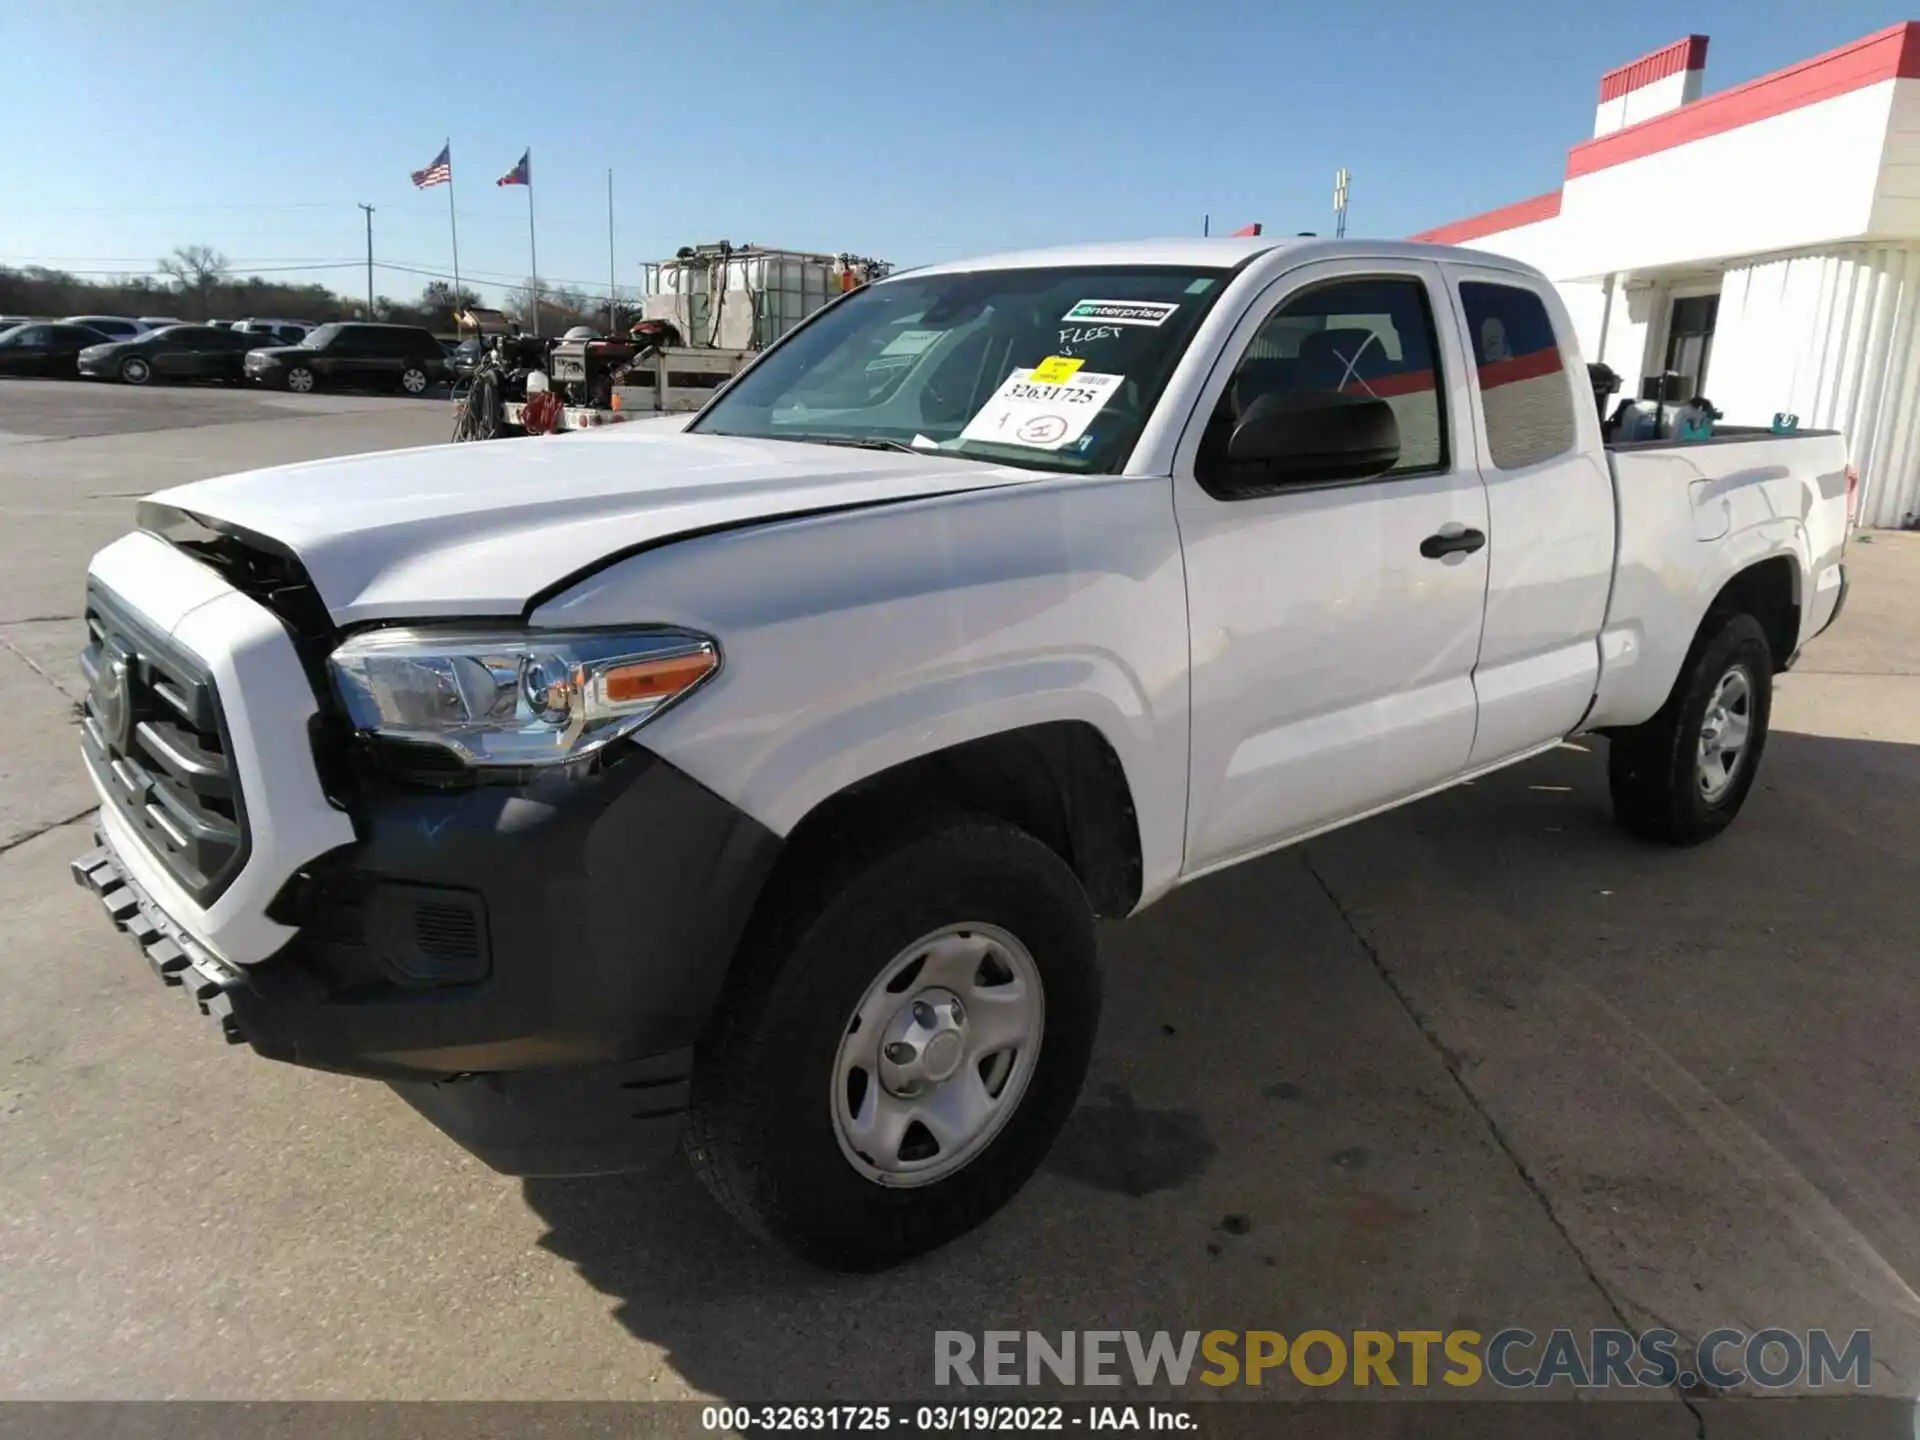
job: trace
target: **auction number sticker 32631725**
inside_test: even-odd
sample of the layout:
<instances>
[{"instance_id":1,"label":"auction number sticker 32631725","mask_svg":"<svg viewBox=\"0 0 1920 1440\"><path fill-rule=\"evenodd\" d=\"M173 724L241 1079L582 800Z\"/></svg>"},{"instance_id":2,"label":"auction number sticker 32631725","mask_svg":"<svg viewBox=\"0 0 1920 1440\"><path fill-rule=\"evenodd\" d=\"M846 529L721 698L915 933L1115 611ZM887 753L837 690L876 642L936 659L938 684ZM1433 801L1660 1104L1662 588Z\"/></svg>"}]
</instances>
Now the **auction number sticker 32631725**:
<instances>
[{"instance_id":1,"label":"auction number sticker 32631725","mask_svg":"<svg viewBox=\"0 0 1920 1440\"><path fill-rule=\"evenodd\" d=\"M961 432L960 438L1055 451L1079 439L1102 408L1113 398L1124 377L1116 374L1093 374L1072 370L1065 379L1048 382L1049 370L1045 361L1039 367L1015 370Z\"/></svg>"}]
</instances>

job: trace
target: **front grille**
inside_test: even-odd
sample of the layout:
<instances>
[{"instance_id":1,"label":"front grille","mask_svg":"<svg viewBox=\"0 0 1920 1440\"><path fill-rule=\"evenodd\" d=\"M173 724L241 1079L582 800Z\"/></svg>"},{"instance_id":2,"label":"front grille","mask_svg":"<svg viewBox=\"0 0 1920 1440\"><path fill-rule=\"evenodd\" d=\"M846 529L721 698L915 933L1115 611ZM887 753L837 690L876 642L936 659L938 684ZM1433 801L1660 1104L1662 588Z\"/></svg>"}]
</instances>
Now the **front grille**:
<instances>
[{"instance_id":1,"label":"front grille","mask_svg":"<svg viewBox=\"0 0 1920 1440\"><path fill-rule=\"evenodd\" d=\"M84 754L111 803L182 888L203 908L219 896L245 863L248 840L245 810L229 738L212 677L204 663L149 626L124 601L97 584L89 587L86 612L89 640L79 660L88 688L82 724Z\"/></svg>"}]
</instances>

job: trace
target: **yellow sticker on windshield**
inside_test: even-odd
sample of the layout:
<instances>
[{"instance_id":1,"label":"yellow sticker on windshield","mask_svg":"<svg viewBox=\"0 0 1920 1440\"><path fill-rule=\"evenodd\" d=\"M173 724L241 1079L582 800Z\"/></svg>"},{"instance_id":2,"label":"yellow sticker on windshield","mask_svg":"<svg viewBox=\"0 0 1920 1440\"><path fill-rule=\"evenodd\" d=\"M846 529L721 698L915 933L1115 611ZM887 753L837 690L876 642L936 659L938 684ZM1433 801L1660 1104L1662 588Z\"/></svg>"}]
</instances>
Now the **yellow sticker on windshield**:
<instances>
[{"instance_id":1,"label":"yellow sticker on windshield","mask_svg":"<svg viewBox=\"0 0 1920 1440\"><path fill-rule=\"evenodd\" d=\"M1057 356L1049 356L1034 367L1029 378L1033 383L1052 384L1062 384L1071 378L1085 364L1082 359Z\"/></svg>"}]
</instances>

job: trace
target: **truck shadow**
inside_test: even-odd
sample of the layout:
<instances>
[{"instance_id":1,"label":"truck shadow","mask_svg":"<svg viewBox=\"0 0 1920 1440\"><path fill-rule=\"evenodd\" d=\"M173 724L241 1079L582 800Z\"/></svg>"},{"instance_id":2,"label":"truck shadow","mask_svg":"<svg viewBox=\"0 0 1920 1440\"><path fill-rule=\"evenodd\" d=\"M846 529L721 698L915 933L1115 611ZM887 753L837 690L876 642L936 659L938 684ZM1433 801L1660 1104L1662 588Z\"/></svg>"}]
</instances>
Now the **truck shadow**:
<instances>
[{"instance_id":1,"label":"truck shadow","mask_svg":"<svg viewBox=\"0 0 1920 1440\"><path fill-rule=\"evenodd\" d=\"M1642 1053L1657 1053L1758 1125L1892 1273L1920 1277L1920 1226L1889 1200L1920 1187L1920 1088L1907 1066L1869 1078L1848 1067L1910 1050L1920 747L1775 733L1761 781L1737 827L1715 844L1684 852L1633 842L1611 825L1601 740L1590 740L1393 814L1196 884L1103 938L1110 985L1101 1041L1083 1103L1048 1166L1001 1217L944 1251L879 1277L837 1277L805 1268L744 1238L677 1162L644 1176L523 1182L526 1201L548 1226L540 1244L615 1302L618 1322L653 1351L691 1392L739 1401L903 1399L931 1395L936 1331L1375 1326L1581 1327L1617 1324L1615 1302L1593 1285L1589 1252L1648 1251L1718 1184L1715 1170L1674 1162L1657 1123L1639 1143L1604 1106L1553 1110L1500 1080L1518 1066L1552 1067L1519 1044L1595 1005L1620 1023L1559 1044L1559 1059L1597 1087L1627 1084ZM1757 1282L1741 1260L1693 1255L1692 1290L1734 1312ZM1660 1256L1647 1253L1633 1300L1655 1314L1680 1301L1657 1293ZM1824 1115L1822 1086L1844 1085L1853 1118L1835 1128ZM1825 1126L1822 1156L1794 1148L1790 1134L1813 1115ZM1781 1305L1830 1301L1818 1273ZM1718 1072L1731 1036L1745 1068L1736 1087ZM1589 1140L1609 1158L1567 1166Z\"/></svg>"}]
</instances>

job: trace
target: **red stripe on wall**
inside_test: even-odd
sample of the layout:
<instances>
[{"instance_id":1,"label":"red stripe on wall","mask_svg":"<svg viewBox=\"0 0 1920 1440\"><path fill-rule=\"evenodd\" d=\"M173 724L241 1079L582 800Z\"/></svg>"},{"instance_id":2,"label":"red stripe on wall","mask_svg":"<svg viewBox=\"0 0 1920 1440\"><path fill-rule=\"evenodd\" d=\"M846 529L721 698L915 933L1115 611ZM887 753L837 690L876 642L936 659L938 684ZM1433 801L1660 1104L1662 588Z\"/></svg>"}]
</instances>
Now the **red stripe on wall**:
<instances>
[{"instance_id":1,"label":"red stripe on wall","mask_svg":"<svg viewBox=\"0 0 1920 1440\"><path fill-rule=\"evenodd\" d=\"M1709 37L1701 35L1690 35L1663 48L1605 73L1600 79L1600 100L1605 103L1672 75L1704 68Z\"/></svg>"},{"instance_id":2,"label":"red stripe on wall","mask_svg":"<svg viewBox=\"0 0 1920 1440\"><path fill-rule=\"evenodd\" d=\"M1627 128L1573 146L1570 152L1565 175L1570 179L1722 133L1890 79L1920 77L1920 22L1905 22L1802 63L1718 93Z\"/></svg>"},{"instance_id":3,"label":"red stripe on wall","mask_svg":"<svg viewBox=\"0 0 1920 1440\"><path fill-rule=\"evenodd\" d=\"M1473 239L1556 217L1561 209L1561 192L1557 190L1416 234L1410 239L1443 244L1460 244Z\"/></svg>"},{"instance_id":4,"label":"red stripe on wall","mask_svg":"<svg viewBox=\"0 0 1920 1440\"><path fill-rule=\"evenodd\" d=\"M1416 372L1402 372L1381 376L1350 380L1341 387L1343 393L1354 395L1370 395L1377 398L1389 398L1433 391L1435 387L1435 375L1430 369Z\"/></svg>"},{"instance_id":5,"label":"red stripe on wall","mask_svg":"<svg viewBox=\"0 0 1920 1440\"><path fill-rule=\"evenodd\" d=\"M1481 387L1483 391L1518 382L1544 377L1564 370L1563 363L1557 348L1550 348L1506 360L1480 364L1478 370Z\"/></svg>"}]
</instances>

